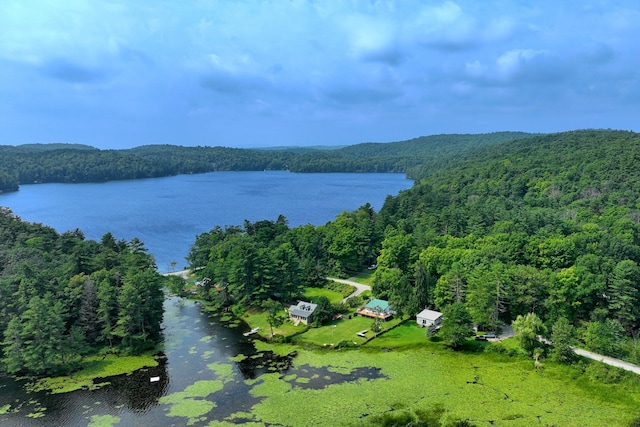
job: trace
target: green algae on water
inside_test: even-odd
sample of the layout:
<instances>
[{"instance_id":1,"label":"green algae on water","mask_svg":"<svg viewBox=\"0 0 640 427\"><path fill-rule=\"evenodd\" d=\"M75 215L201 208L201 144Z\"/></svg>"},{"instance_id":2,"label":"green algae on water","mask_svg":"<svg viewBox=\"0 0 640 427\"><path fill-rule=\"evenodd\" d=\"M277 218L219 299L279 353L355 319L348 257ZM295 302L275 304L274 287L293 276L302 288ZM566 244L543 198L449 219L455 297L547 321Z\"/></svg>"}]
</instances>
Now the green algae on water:
<instances>
[{"instance_id":1,"label":"green algae on water","mask_svg":"<svg viewBox=\"0 0 640 427\"><path fill-rule=\"evenodd\" d=\"M120 422L121 418L116 416L110 415L95 415L91 417L88 427L112 427L116 424Z\"/></svg>"}]
</instances>

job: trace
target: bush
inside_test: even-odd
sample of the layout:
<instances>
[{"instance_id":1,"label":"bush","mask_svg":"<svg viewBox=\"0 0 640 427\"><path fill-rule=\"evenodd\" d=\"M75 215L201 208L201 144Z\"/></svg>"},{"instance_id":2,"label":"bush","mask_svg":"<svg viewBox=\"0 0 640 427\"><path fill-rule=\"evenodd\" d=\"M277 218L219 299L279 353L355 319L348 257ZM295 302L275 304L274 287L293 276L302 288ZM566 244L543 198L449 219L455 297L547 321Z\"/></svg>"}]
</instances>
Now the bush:
<instances>
[{"instance_id":1,"label":"bush","mask_svg":"<svg viewBox=\"0 0 640 427\"><path fill-rule=\"evenodd\" d=\"M350 308L357 308L363 305L363 299L358 294L357 296L351 297L346 300L346 305Z\"/></svg>"}]
</instances>

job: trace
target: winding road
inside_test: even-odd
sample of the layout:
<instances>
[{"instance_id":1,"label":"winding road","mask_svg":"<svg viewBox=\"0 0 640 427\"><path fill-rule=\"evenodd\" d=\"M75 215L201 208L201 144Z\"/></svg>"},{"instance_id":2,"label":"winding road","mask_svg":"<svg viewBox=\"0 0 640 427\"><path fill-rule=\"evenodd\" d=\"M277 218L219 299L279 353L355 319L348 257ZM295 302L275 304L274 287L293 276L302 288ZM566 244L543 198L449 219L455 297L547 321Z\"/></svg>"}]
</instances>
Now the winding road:
<instances>
[{"instance_id":1,"label":"winding road","mask_svg":"<svg viewBox=\"0 0 640 427\"><path fill-rule=\"evenodd\" d=\"M618 359L607 356L602 355L578 348L573 348L574 352L578 355L591 359L613 366L629 371L633 372L640 375L640 366L635 365Z\"/></svg>"},{"instance_id":2,"label":"winding road","mask_svg":"<svg viewBox=\"0 0 640 427\"><path fill-rule=\"evenodd\" d=\"M349 285L355 287L356 289L355 291L345 298L344 297L343 302L352 297L357 296L366 291L371 291L371 286L362 284L354 281L343 279L328 277L326 279L332 281Z\"/></svg>"}]
</instances>

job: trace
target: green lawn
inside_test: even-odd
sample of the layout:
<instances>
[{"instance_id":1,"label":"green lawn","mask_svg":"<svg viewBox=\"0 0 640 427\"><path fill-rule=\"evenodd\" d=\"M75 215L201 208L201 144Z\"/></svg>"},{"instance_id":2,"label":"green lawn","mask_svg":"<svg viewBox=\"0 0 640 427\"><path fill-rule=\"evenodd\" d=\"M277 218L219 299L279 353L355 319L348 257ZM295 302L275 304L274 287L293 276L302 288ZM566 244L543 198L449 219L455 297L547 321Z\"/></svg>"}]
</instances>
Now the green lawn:
<instances>
[{"instance_id":1,"label":"green lawn","mask_svg":"<svg viewBox=\"0 0 640 427\"><path fill-rule=\"evenodd\" d=\"M305 288L304 292L303 297L308 300L313 301L319 297L323 296L327 297L332 304L338 303L344 298L341 293L330 289L324 288Z\"/></svg>"},{"instance_id":2,"label":"green lawn","mask_svg":"<svg viewBox=\"0 0 640 427\"><path fill-rule=\"evenodd\" d=\"M373 337L374 333L371 330L373 319L359 316L355 316L350 319L345 318L335 321L330 324L317 328L312 328L303 334L299 335L294 338L294 343L304 343L322 346L339 344L342 341L358 344L362 344L369 338ZM401 322L397 319L393 319L382 323L383 330L388 329ZM358 336L357 333L365 330L369 331L365 334L365 338Z\"/></svg>"},{"instance_id":3,"label":"green lawn","mask_svg":"<svg viewBox=\"0 0 640 427\"><path fill-rule=\"evenodd\" d=\"M260 327L259 334L267 337L271 334L269 324L267 320L267 313L260 309L250 309L242 315L242 319L249 324L250 328ZM292 335L305 329L305 325L294 326L293 323L287 320L284 324L278 327L274 327L274 334L286 336ZM285 309L283 306L283 313Z\"/></svg>"},{"instance_id":4,"label":"green lawn","mask_svg":"<svg viewBox=\"0 0 640 427\"><path fill-rule=\"evenodd\" d=\"M382 335L366 344L366 347L377 348L394 348L407 347L417 345L422 345L428 341L426 334L426 329L419 327L413 320L408 320L397 327L383 334Z\"/></svg>"},{"instance_id":5,"label":"green lawn","mask_svg":"<svg viewBox=\"0 0 640 427\"><path fill-rule=\"evenodd\" d=\"M360 283L371 286L373 285L375 270L366 270L364 271L359 273L349 278L349 280L356 281L354 282Z\"/></svg>"}]
</instances>

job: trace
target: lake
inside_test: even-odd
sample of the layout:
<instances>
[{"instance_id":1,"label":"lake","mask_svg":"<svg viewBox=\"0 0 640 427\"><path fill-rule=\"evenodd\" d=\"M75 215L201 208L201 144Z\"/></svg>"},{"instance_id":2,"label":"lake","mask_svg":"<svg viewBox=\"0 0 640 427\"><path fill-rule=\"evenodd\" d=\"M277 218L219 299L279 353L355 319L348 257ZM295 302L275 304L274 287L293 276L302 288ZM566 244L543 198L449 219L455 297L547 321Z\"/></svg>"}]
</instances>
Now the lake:
<instances>
[{"instance_id":1,"label":"lake","mask_svg":"<svg viewBox=\"0 0 640 427\"><path fill-rule=\"evenodd\" d=\"M344 173L322 174L299 174L282 171L258 172L218 172L151 179L81 184L48 184L22 185L19 192L0 194L0 205L8 207L24 220L48 225L60 232L79 228L88 239L98 240L109 231L118 239L130 240L136 237L143 241L150 253L154 255L160 272L171 271L173 261L179 270L186 265L185 258L197 235L210 230L216 226L242 225L244 221L275 220L281 214L287 218L291 227L305 224L322 225L330 221L343 211L352 211L368 202L374 209L379 210L387 196L411 187L413 182L401 174L352 174Z\"/></svg>"},{"instance_id":2,"label":"lake","mask_svg":"<svg viewBox=\"0 0 640 427\"><path fill-rule=\"evenodd\" d=\"M270 172L221 172L154 179L87 184L51 184L23 185L19 192L0 195L0 205L8 207L24 220L42 223L62 232L78 228L90 239L98 240L108 231L118 239L140 238L154 256L161 271L168 271L174 260L180 268L197 235L219 225L240 225L246 220L276 219L281 213L286 216L291 227L304 224L322 225L341 212L354 210L368 202L378 211L385 198L411 186L412 182L400 174L302 174ZM225 322L204 312L197 303L172 297L166 300L163 326L166 357L158 367L138 371L131 375L105 379L110 384L96 391L79 391L56 395L41 392L29 393L23 389L24 382L0 376L0 425L17 426L78 426L82 425L159 426L182 425L186 419L175 414L201 415L189 421L196 425L206 425L209 421L222 420L234 413L246 411L262 399L251 394L252 380L270 372L290 372L289 359L255 351L250 339L241 335L248 327L240 322ZM304 367L304 374L315 377L308 387L324 388L329 383L351 382L378 375L376 371L345 375ZM158 376L161 381L150 383L149 378ZM204 388L207 398L197 394ZM252 357L239 360L240 354Z\"/></svg>"}]
</instances>

